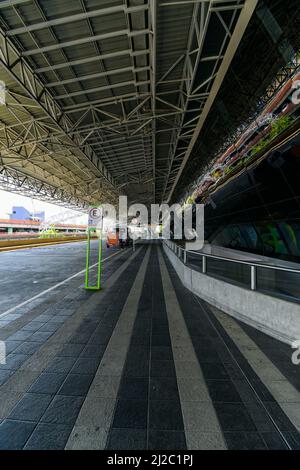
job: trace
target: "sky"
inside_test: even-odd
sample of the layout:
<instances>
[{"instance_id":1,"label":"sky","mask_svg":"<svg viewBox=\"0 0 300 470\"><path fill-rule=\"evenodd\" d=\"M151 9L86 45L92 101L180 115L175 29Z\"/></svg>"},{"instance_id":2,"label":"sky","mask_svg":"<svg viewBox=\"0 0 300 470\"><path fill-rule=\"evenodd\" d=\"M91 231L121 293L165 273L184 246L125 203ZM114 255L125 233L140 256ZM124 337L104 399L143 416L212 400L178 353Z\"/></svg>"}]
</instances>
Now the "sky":
<instances>
[{"instance_id":1,"label":"sky","mask_svg":"<svg viewBox=\"0 0 300 470\"><path fill-rule=\"evenodd\" d=\"M12 211L12 206L21 206L25 207L28 211L32 212L36 212L45 211L45 219L50 218L54 223L56 216L60 219L65 213L68 217L64 220L68 222L76 224L87 224L87 215L73 210L70 217L70 209L66 209L60 206L54 204L48 203L35 199L17 194L11 193L0 189L0 218L9 218L9 215ZM64 221L58 219L62 224Z\"/></svg>"}]
</instances>

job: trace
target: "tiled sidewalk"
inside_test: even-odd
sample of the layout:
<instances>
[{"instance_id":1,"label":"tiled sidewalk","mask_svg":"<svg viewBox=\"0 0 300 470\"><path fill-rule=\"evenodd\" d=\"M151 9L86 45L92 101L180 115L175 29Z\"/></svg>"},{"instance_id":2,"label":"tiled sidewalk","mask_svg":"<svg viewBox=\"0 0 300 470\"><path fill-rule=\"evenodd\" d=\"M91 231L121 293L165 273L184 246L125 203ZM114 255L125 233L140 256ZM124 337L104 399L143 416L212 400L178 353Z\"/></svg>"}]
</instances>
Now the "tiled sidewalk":
<instances>
[{"instance_id":1,"label":"tiled sidewalk","mask_svg":"<svg viewBox=\"0 0 300 470\"><path fill-rule=\"evenodd\" d=\"M300 406L300 385L298 369L291 365L288 347L234 320L191 295L185 288L158 246L141 246L134 254L127 252L109 262L104 272L106 288L100 293L85 292L78 283L70 293L64 290L50 296L40 306L34 306L0 329L0 338L6 341L9 354L6 365L0 365L0 449L267 449L300 448L298 410ZM271 375L264 373L266 363Z\"/></svg>"}]
</instances>

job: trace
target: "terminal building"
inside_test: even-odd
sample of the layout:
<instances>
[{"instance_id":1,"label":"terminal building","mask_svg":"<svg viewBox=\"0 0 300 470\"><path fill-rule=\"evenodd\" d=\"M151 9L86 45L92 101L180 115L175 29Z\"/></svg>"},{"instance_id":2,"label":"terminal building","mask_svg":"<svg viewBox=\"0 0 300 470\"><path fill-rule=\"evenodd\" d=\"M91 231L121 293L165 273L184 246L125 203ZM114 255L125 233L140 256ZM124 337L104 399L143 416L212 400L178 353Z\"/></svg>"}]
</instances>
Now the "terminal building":
<instances>
[{"instance_id":1,"label":"terminal building","mask_svg":"<svg viewBox=\"0 0 300 470\"><path fill-rule=\"evenodd\" d=\"M40 212L35 212L33 213L29 211L25 208L21 206L12 206L12 211L10 215L10 219L25 220L34 220L39 221L41 222L45 220L45 213L44 211Z\"/></svg>"}]
</instances>

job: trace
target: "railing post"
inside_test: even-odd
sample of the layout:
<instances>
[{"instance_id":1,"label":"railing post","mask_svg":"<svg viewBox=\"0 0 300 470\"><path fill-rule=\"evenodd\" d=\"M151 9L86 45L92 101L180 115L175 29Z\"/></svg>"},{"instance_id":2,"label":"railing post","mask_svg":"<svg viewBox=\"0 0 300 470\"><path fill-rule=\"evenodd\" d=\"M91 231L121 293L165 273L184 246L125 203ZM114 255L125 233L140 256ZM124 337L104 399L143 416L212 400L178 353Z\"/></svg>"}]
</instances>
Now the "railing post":
<instances>
[{"instance_id":1,"label":"railing post","mask_svg":"<svg viewBox=\"0 0 300 470\"><path fill-rule=\"evenodd\" d=\"M256 267L255 265L251 265L251 290L254 291L257 289L257 276Z\"/></svg>"},{"instance_id":2,"label":"railing post","mask_svg":"<svg viewBox=\"0 0 300 470\"><path fill-rule=\"evenodd\" d=\"M203 255L202 258L202 273L205 274L206 274L207 270L207 260L205 255Z\"/></svg>"},{"instance_id":3,"label":"railing post","mask_svg":"<svg viewBox=\"0 0 300 470\"><path fill-rule=\"evenodd\" d=\"M185 249L184 252L184 264L187 264L187 253Z\"/></svg>"}]
</instances>

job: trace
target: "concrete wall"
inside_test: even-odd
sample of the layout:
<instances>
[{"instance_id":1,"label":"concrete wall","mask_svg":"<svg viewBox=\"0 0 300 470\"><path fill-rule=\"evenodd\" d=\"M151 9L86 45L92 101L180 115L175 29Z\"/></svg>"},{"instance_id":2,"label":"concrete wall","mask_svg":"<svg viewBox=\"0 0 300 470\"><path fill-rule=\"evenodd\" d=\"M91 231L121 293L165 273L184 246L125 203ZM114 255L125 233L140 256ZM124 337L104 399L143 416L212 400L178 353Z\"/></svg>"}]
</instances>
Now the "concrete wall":
<instances>
[{"instance_id":1,"label":"concrete wall","mask_svg":"<svg viewBox=\"0 0 300 470\"><path fill-rule=\"evenodd\" d=\"M289 302L260 293L245 289L214 278L195 271L184 265L182 261L164 244L164 249L168 257L180 278L186 287L199 297L232 316L260 330L269 335L286 343L290 344L294 341L300 339L300 308L299 304Z\"/></svg>"}]
</instances>

